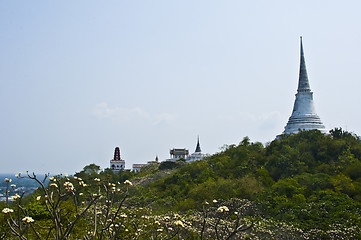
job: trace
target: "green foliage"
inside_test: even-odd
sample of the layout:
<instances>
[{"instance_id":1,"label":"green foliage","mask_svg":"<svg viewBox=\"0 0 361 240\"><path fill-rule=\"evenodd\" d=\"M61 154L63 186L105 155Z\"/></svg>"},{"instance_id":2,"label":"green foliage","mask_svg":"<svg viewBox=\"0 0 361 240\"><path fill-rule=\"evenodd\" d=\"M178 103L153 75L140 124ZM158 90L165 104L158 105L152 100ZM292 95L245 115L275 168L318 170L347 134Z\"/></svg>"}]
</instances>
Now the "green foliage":
<instances>
[{"instance_id":1,"label":"green foliage","mask_svg":"<svg viewBox=\"0 0 361 240\"><path fill-rule=\"evenodd\" d=\"M273 228L277 229L275 222L282 222L309 232L313 231L317 226L317 232L311 233L304 238L325 239L331 238L331 233L336 234L335 229L342 229L337 234L343 233L332 239L347 238L345 234L349 231L353 232L352 238L360 239L361 235L350 229L361 229L361 139L354 134L336 128L326 135L316 130L308 131L302 131L297 134L281 136L266 146L260 143L252 143L247 136L237 145L223 146L222 151L202 160L189 163L182 161L172 162L168 161L157 164L151 164L136 174L129 171L122 171L115 175L109 168L100 172L96 165L88 165L80 172L74 175L82 179L90 185L83 190L84 195L98 191L97 178L106 183L122 183L126 180L149 179L149 183L130 189L130 195L125 204L144 208L150 208L155 213L161 214L171 211L190 212L191 209L199 209L206 202L210 202L214 199L224 201L234 198L247 199L257 204L260 214L268 219L272 219ZM49 217L43 206L33 198L29 198L26 209L38 221L48 221ZM87 230L87 222L79 222L81 226ZM80 237L82 229L77 228ZM78 196L80 201L87 200ZM297 236L303 236L302 230ZM66 208L71 213L74 209ZM273 236L261 235L267 238ZM115 195L114 200L119 201Z\"/></svg>"},{"instance_id":2,"label":"green foliage","mask_svg":"<svg viewBox=\"0 0 361 240\"><path fill-rule=\"evenodd\" d=\"M176 161L165 161L161 162L159 166L159 170L161 170L172 169L177 168L184 165L185 164L184 159L180 159Z\"/></svg>"},{"instance_id":3,"label":"green foliage","mask_svg":"<svg viewBox=\"0 0 361 240\"><path fill-rule=\"evenodd\" d=\"M150 205L157 209L161 209L161 205L166 203L170 210L185 210L199 206L202 202L214 199L229 199L233 197L244 198L258 201L263 208L264 213L278 220L289 222L305 229L310 229L320 222L326 223L320 227L325 231L335 222L347 221L360 227L361 193L361 142L358 136L335 128L330 135L326 135L316 130L299 132L298 134L283 136L264 147L261 143L251 143L248 137L244 138L238 146L234 145L224 146L220 152L204 160L193 162L179 167L170 175L152 183L149 187L142 190L142 194L148 194L159 200L153 201ZM170 163L162 163L168 166L163 169L173 168ZM333 203L338 201L339 205L335 208ZM349 214L342 215L343 211Z\"/></svg>"},{"instance_id":4,"label":"green foliage","mask_svg":"<svg viewBox=\"0 0 361 240\"><path fill-rule=\"evenodd\" d=\"M90 175L94 173L98 173L100 170L100 166L99 166L95 164L92 164L88 165L83 168L83 172L88 175Z\"/></svg>"}]
</instances>

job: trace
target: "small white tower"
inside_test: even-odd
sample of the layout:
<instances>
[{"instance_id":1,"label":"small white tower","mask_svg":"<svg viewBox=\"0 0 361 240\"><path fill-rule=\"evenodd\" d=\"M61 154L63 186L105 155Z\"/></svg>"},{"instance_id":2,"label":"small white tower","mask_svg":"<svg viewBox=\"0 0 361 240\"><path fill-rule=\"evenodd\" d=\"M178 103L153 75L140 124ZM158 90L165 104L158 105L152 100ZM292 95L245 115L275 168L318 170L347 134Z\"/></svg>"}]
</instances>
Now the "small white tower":
<instances>
[{"instance_id":1,"label":"small white tower","mask_svg":"<svg viewBox=\"0 0 361 240\"><path fill-rule=\"evenodd\" d=\"M116 173L120 171L124 171L125 165L125 160L122 160L120 156L120 151L119 147L116 147L115 150L114 154L114 158L111 160L110 161L110 168Z\"/></svg>"},{"instance_id":2,"label":"small white tower","mask_svg":"<svg viewBox=\"0 0 361 240\"><path fill-rule=\"evenodd\" d=\"M194 153L193 153L188 157L186 161L189 162L200 160L201 160L207 156L207 154L203 154L201 150L199 138L199 136L198 136L196 148Z\"/></svg>"}]
</instances>

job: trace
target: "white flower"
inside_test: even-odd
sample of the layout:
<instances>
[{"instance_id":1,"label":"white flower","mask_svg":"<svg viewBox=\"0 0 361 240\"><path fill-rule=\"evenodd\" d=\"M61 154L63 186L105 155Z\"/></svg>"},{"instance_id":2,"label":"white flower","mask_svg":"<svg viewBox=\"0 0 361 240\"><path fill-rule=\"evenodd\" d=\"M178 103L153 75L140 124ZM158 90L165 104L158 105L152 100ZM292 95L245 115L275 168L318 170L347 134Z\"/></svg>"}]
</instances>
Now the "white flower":
<instances>
[{"instance_id":1,"label":"white flower","mask_svg":"<svg viewBox=\"0 0 361 240\"><path fill-rule=\"evenodd\" d=\"M20 198L21 197L17 194L14 194L16 195L11 197L12 200L16 200Z\"/></svg>"},{"instance_id":2,"label":"white flower","mask_svg":"<svg viewBox=\"0 0 361 240\"><path fill-rule=\"evenodd\" d=\"M13 212L13 210L9 208L5 208L1 211L5 214Z\"/></svg>"},{"instance_id":3,"label":"white flower","mask_svg":"<svg viewBox=\"0 0 361 240\"><path fill-rule=\"evenodd\" d=\"M81 186L86 187L88 185L86 184L82 181L80 181L79 184Z\"/></svg>"},{"instance_id":4,"label":"white flower","mask_svg":"<svg viewBox=\"0 0 361 240\"><path fill-rule=\"evenodd\" d=\"M133 185L132 182L128 181L130 180L125 180L124 184L128 186L132 186Z\"/></svg>"},{"instance_id":5,"label":"white flower","mask_svg":"<svg viewBox=\"0 0 361 240\"><path fill-rule=\"evenodd\" d=\"M9 182L8 183L12 181L11 179L5 178L5 182Z\"/></svg>"},{"instance_id":6,"label":"white flower","mask_svg":"<svg viewBox=\"0 0 361 240\"><path fill-rule=\"evenodd\" d=\"M52 183L48 186L58 188L58 185L56 183Z\"/></svg>"},{"instance_id":7,"label":"white flower","mask_svg":"<svg viewBox=\"0 0 361 240\"><path fill-rule=\"evenodd\" d=\"M15 184L11 184L11 187L14 188L17 186Z\"/></svg>"},{"instance_id":8,"label":"white flower","mask_svg":"<svg viewBox=\"0 0 361 240\"><path fill-rule=\"evenodd\" d=\"M175 225L179 227L184 227L184 225L182 221L178 220L174 222Z\"/></svg>"},{"instance_id":9,"label":"white flower","mask_svg":"<svg viewBox=\"0 0 361 240\"><path fill-rule=\"evenodd\" d=\"M32 218L27 216L28 217L23 217L25 218L21 219L27 223L31 223L34 222L34 218L33 220Z\"/></svg>"},{"instance_id":10,"label":"white flower","mask_svg":"<svg viewBox=\"0 0 361 240\"><path fill-rule=\"evenodd\" d=\"M222 212L220 213L227 212L229 211L228 207L224 206L222 206L218 208L217 211L218 212Z\"/></svg>"},{"instance_id":11,"label":"white flower","mask_svg":"<svg viewBox=\"0 0 361 240\"><path fill-rule=\"evenodd\" d=\"M125 214L123 214L119 216L122 218L127 218L127 215Z\"/></svg>"},{"instance_id":12,"label":"white flower","mask_svg":"<svg viewBox=\"0 0 361 240\"><path fill-rule=\"evenodd\" d=\"M217 203L218 201L214 199L213 202L213 203Z\"/></svg>"},{"instance_id":13,"label":"white flower","mask_svg":"<svg viewBox=\"0 0 361 240\"><path fill-rule=\"evenodd\" d=\"M50 181L54 181L56 179L54 177L50 177L49 179Z\"/></svg>"},{"instance_id":14,"label":"white flower","mask_svg":"<svg viewBox=\"0 0 361 240\"><path fill-rule=\"evenodd\" d=\"M82 196L83 194L84 193L79 193L79 196Z\"/></svg>"},{"instance_id":15,"label":"white flower","mask_svg":"<svg viewBox=\"0 0 361 240\"><path fill-rule=\"evenodd\" d=\"M162 229L157 229L157 232L162 232L164 230Z\"/></svg>"},{"instance_id":16,"label":"white flower","mask_svg":"<svg viewBox=\"0 0 361 240\"><path fill-rule=\"evenodd\" d=\"M100 182L100 179L98 178L93 179L98 182Z\"/></svg>"},{"instance_id":17,"label":"white flower","mask_svg":"<svg viewBox=\"0 0 361 240\"><path fill-rule=\"evenodd\" d=\"M36 199L38 202L41 198L41 196L38 196Z\"/></svg>"},{"instance_id":18,"label":"white flower","mask_svg":"<svg viewBox=\"0 0 361 240\"><path fill-rule=\"evenodd\" d=\"M72 183L70 182L65 182L64 185L66 190L69 191L73 191L74 189L74 187Z\"/></svg>"}]
</instances>

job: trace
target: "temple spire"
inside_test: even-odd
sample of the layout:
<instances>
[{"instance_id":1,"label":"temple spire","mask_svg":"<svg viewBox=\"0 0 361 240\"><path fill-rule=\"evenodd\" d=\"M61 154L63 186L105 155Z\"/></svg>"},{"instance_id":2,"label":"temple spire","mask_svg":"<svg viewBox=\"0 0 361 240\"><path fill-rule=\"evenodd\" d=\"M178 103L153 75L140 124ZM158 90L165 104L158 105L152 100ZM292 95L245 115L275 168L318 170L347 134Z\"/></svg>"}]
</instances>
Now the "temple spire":
<instances>
[{"instance_id":1,"label":"temple spire","mask_svg":"<svg viewBox=\"0 0 361 240\"><path fill-rule=\"evenodd\" d=\"M310 87L306 67L305 60L303 48L302 38L301 36L300 43L300 66L298 87L293 109L292 113L286 126L283 134L291 134L296 133L300 130L310 130L317 129L326 134L325 128L319 117L316 113L314 106L313 97Z\"/></svg>"},{"instance_id":2,"label":"temple spire","mask_svg":"<svg viewBox=\"0 0 361 240\"><path fill-rule=\"evenodd\" d=\"M199 135L198 137L197 144L195 152L201 152L201 150L199 140Z\"/></svg>"},{"instance_id":3,"label":"temple spire","mask_svg":"<svg viewBox=\"0 0 361 240\"><path fill-rule=\"evenodd\" d=\"M299 73L298 92L309 92L311 91L309 83L308 76L306 68L304 53L303 49L302 36L300 38L300 69Z\"/></svg>"},{"instance_id":4,"label":"temple spire","mask_svg":"<svg viewBox=\"0 0 361 240\"><path fill-rule=\"evenodd\" d=\"M114 156L114 160L119 161L121 160L120 155L120 151L119 147L116 147L115 149Z\"/></svg>"}]
</instances>

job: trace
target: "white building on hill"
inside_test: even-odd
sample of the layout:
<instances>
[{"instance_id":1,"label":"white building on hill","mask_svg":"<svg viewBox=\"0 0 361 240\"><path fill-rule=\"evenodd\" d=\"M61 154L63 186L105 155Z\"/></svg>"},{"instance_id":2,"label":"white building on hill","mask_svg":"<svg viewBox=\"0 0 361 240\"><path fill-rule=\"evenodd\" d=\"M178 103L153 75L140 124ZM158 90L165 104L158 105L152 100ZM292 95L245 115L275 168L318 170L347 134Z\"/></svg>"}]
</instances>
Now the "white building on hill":
<instances>
[{"instance_id":1,"label":"white building on hill","mask_svg":"<svg viewBox=\"0 0 361 240\"><path fill-rule=\"evenodd\" d=\"M116 173L120 171L124 171L125 165L125 160L121 159L120 155L120 151L119 147L116 147L115 150L114 154L114 158L111 160L110 161L110 168Z\"/></svg>"}]
</instances>

